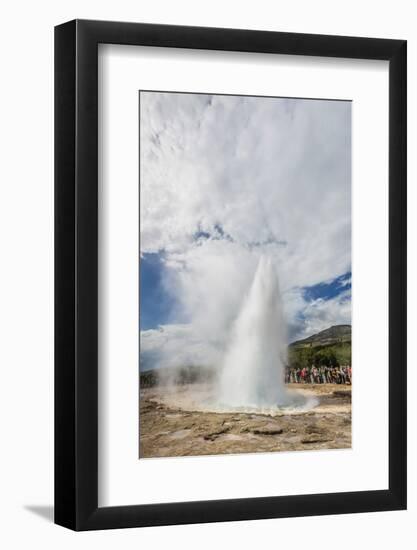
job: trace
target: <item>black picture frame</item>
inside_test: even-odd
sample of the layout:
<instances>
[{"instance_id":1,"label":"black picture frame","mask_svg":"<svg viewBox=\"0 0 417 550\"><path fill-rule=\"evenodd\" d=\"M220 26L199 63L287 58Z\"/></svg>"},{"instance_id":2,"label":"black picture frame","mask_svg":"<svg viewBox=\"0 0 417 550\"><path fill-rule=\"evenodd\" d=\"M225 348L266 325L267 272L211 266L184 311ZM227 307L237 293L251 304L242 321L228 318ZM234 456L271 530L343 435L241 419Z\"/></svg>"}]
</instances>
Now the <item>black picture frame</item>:
<instances>
[{"instance_id":1,"label":"black picture frame","mask_svg":"<svg viewBox=\"0 0 417 550\"><path fill-rule=\"evenodd\" d=\"M406 509L406 41L214 28L206 28L98 21L74 20L55 27L55 523L76 530L88 530L223 521L396 510ZM384 60L389 61L389 489L328 494L317 494L111 507L98 507L98 284L98 44L119 44L345 58Z\"/></svg>"}]
</instances>

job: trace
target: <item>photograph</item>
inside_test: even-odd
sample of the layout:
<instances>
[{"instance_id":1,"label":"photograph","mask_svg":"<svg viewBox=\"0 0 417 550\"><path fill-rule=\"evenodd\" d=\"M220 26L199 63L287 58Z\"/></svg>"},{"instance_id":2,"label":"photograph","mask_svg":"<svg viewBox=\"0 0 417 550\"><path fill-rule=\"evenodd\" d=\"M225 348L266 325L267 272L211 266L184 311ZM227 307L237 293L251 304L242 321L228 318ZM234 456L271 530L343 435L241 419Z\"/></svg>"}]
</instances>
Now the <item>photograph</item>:
<instances>
[{"instance_id":1,"label":"photograph","mask_svg":"<svg viewBox=\"0 0 417 550\"><path fill-rule=\"evenodd\" d=\"M139 458L350 448L352 374L351 339L351 101L186 93L163 91L139 91L140 181L139 331L140 335Z\"/></svg>"},{"instance_id":2,"label":"photograph","mask_svg":"<svg viewBox=\"0 0 417 550\"><path fill-rule=\"evenodd\" d=\"M56 550L139 550L212 550L220 547L253 550L272 543L293 550L359 550L368 540L379 550L410 550L416 537L417 511L417 462L417 345L417 155L411 153L417 148L417 72L417 22L412 3L401 0L380 7L364 2L342 10L327 0L279 3L211 1L208 6L184 1L123 2L24 0L3 4L2 112L0 129L5 131L0 183L2 251L1 434L1 548Z\"/></svg>"}]
</instances>

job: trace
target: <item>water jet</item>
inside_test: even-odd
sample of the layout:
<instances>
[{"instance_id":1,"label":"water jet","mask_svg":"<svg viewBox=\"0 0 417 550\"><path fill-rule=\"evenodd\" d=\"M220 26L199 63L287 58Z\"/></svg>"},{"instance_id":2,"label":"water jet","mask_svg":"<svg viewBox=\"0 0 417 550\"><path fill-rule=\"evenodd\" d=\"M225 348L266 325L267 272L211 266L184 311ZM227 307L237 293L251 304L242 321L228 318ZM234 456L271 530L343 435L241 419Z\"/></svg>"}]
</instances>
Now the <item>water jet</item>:
<instances>
[{"instance_id":1,"label":"water jet","mask_svg":"<svg viewBox=\"0 0 417 550\"><path fill-rule=\"evenodd\" d=\"M226 351L220 375L218 400L222 406L241 409L286 407L299 404L300 397L294 395L285 388L284 373L287 357L287 333L277 273L272 260L266 256L261 256L250 288L232 329L230 341Z\"/></svg>"}]
</instances>

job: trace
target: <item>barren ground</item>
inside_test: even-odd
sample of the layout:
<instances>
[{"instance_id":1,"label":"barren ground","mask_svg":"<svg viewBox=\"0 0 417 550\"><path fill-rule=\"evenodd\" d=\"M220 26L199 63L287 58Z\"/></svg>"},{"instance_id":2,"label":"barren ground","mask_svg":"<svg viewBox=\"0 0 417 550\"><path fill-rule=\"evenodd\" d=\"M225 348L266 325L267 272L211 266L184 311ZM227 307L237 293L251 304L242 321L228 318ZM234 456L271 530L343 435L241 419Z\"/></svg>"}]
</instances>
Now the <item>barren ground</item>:
<instances>
[{"instance_id":1,"label":"barren ground","mask_svg":"<svg viewBox=\"0 0 417 550\"><path fill-rule=\"evenodd\" d=\"M163 387L143 388L140 393L140 458L225 454L346 448L351 448L351 386L344 385L324 384L322 385L287 385L290 389L304 394L317 397L317 404L309 411L281 412L274 415L256 412L211 412L200 410L187 396L194 392L194 388L182 385L174 395Z\"/></svg>"}]
</instances>

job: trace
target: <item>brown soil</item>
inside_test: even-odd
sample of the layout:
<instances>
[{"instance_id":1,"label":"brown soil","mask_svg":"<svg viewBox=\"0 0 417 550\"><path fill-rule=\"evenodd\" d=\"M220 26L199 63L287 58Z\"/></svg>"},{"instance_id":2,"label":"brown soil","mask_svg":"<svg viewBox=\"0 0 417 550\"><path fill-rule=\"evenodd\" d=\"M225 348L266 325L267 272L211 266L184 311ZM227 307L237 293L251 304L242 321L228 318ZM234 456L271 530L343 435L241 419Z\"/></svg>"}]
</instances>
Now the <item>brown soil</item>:
<instances>
[{"instance_id":1,"label":"brown soil","mask_svg":"<svg viewBox=\"0 0 417 550\"><path fill-rule=\"evenodd\" d=\"M303 393L314 394L318 399L318 404L309 411L275 415L261 414L254 412L211 412L175 406L176 400L162 387L141 390L140 403L140 458L227 454L281 451L351 448L351 386L326 384L324 385L288 385L292 390ZM186 394L189 388L185 386L181 389L182 395Z\"/></svg>"}]
</instances>

